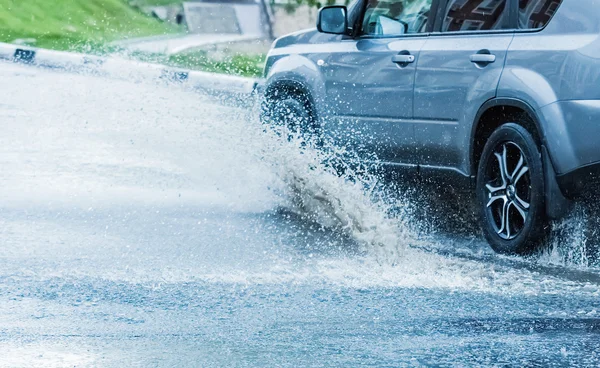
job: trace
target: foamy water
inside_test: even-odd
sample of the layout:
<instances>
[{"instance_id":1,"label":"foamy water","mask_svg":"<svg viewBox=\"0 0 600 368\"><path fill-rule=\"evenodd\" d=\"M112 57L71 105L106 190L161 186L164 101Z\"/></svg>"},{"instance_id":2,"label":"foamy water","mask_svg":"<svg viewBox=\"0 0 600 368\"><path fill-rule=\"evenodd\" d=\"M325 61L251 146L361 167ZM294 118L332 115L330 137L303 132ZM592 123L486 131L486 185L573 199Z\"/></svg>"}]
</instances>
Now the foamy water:
<instances>
[{"instance_id":1,"label":"foamy water","mask_svg":"<svg viewBox=\"0 0 600 368\"><path fill-rule=\"evenodd\" d=\"M578 217L556 226L565 228L551 253L529 260L494 255L480 238L434 232L435 226L420 221L411 198L363 170L353 174L351 164L340 178L327 163L345 164L351 153L335 147L315 151L263 128L248 109L171 85L54 72L7 64L0 68L3 85L0 89L0 248L0 366L105 366L282 366L444 366L527 365L538 366L565 365L598 366L598 275L583 256L587 234L578 230Z\"/></svg>"},{"instance_id":2,"label":"foamy water","mask_svg":"<svg viewBox=\"0 0 600 368\"><path fill-rule=\"evenodd\" d=\"M115 263L93 252L82 251L85 257L102 259L106 268L98 269L81 266L34 275L42 277L95 277L132 282L177 282L196 281L259 284L294 283L323 283L355 288L394 287L470 290L498 293L558 293L566 290L598 293L598 286L562 281L551 276L489 263L458 259L419 250L414 247L435 242L411 216L411 203L399 192L390 197L376 175L366 173L356 174L348 164L345 176L340 176L326 163L348 157L349 153L332 146L317 150L286 139L261 125L253 112L227 104L219 104L212 99L178 87L114 80L108 90L104 79L81 75L27 72L19 78L35 78L41 87L33 92L14 86L3 89L4 113L7 132L0 141L4 148L2 164L4 168L2 200L6 208L52 209L84 217L97 211L108 211L115 218L132 206L143 206L157 222L165 208L199 207L206 211L231 213L228 218L241 214L289 211L298 215L304 222L317 224L333 235L335 247L349 239L359 247L358 252L339 251L334 256L291 254L272 245L252 245L264 259L241 252L239 257L253 257L253 262L212 265L195 258L156 259L152 269L134 259L135 253L124 252L124 261ZM588 260L581 258L581 238L575 230L569 230L571 249L564 253L559 243L537 261L548 264L585 265ZM119 234L113 234L109 247L118 250L132 245ZM220 251L236 254L241 248ZM203 215L194 226L202 227ZM277 234L277 223L269 230ZM15 221L6 226L18 229Z\"/></svg>"}]
</instances>

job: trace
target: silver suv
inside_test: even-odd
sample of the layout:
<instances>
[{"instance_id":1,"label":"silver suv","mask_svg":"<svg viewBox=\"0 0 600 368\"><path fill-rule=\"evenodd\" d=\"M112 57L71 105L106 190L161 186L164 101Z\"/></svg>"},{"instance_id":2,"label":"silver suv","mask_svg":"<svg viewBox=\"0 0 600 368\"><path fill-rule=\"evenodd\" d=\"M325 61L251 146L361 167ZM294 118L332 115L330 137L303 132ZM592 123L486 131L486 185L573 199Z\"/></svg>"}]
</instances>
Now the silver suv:
<instances>
[{"instance_id":1,"label":"silver suv","mask_svg":"<svg viewBox=\"0 0 600 368\"><path fill-rule=\"evenodd\" d=\"M595 0L358 0L347 6L328 6L320 10L316 29L303 31L282 37L275 41L266 62L264 83L260 87L263 94L263 119L289 122L291 128L307 133L325 135L335 142L375 156L382 164L417 172L423 175L441 175L454 183L474 188L484 233L492 248L501 253L522 254L533 250L546 238L549 220L564 217L574 199L595 195L594 184L600 172L600 2Z\"/></svg>"}]
</instances>

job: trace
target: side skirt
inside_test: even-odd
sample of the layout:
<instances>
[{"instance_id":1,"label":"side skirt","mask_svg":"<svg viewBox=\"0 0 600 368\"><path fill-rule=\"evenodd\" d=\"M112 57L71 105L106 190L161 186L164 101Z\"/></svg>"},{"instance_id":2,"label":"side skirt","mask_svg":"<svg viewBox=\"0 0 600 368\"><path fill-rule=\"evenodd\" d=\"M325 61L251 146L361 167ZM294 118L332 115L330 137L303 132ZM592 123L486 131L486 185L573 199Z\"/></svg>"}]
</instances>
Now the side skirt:
<instances>
[{"instance_id":1,"label":"side skirt","mask_svg":"<svg viewBox=\"0 0 600 368\"><path fill-rule=\"evenodd\" d=\"M425 182L429 184L442 186L445 188L450 188L458 192L471 192L474 188L474 178L465 174L457 169L443 167L439 167L419 165L413 165L390 163L381 163L381 173L386 180L397 181L402 181L408 184L417 184L420 182Z\"/></svg>"}]
</instances>

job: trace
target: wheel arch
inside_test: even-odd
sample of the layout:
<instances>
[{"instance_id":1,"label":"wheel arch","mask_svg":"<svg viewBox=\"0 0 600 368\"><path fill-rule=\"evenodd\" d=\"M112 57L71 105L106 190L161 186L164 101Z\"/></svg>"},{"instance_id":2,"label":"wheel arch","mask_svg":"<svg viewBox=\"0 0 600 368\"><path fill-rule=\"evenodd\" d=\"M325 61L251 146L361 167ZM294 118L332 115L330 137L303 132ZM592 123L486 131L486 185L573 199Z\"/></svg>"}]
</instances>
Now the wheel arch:
<instances>
[{"instance_id":1,"label":"wheel arch","mask_svg":"<svg viewBox=\"0 0 600 368\"><path fill-rule=\"evenodd\" d=\"M539 147L542 158L546 190L546 212L549 217L555 219L561 218L569 212L572 204L564 195L556 180L555 166L548 151L541 119L533 107L524 101L513 98L495 98L488 101L482 105L477 114L473 125L471 135L470 156L471 172L473 177L477 176L479 162L486 142L496 128L507 122L514 122L526 128L531 134Z\"/></svg>"},{"instance_id":2,"label":"wheel arch","mask_svg":"<svg viewBox=\"0 0 600 368\"><path fill-rule=\"evenodd\" d=\"M475 117L471 132L469 156L470 160L470 169L472 176L476 176L480 157L487 140L494 130L506 122L514 122L526 128L533 136L540 148L545 144L544 135L538 114L535 111L533 107L523 100L512 98L496 98L486 101L480 108Z\"/></svg>"},{"instance_id":3,"label":"wheel arch","mask_svg":"<svg viewBox=\"0 0 600 368\"><path fill-rule=\"evenodd\" d=\"M306 84L294 79L280 79L275 81L274 81L267 86L264 93L263 105L263 109L268 109L270 103L274 103L279 95L284 96L293 96L299 99L304 105L304 106L308 111L314 124L318 124L318 120L317 109L314 97L309 88Z\"/></svg>"},{"instance_id":4,"label":"wheel arch","mask_svg":"<svg viewBox=\"0 0 600 368\"><path fill-rule=\"evenodd\" d=\"M274 97L279 93L290 94L294 95L301 96L305 99L314 107L314 101L309 89L305 84L297 80L291 79L281 79L272 82L265 88L264 96L266 99L270 99Z\"/></svg>"}]
</instances>

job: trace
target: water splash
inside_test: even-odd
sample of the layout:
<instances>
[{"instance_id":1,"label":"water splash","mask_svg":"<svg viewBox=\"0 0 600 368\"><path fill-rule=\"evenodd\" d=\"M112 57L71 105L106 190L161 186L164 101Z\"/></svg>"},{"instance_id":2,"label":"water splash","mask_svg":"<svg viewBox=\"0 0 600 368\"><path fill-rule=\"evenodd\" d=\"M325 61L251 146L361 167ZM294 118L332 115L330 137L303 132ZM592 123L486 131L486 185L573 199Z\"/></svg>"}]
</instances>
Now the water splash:
<instances>
[{"instance_id":1,"label":"water splash","mask_svg":"<svg viewBox=\"0 0 600 368\"><path fill-rule=\"evenodd\" d=\"M593 203L577 203L569 215L562 220L556 221L552 224L552 228L549 246L539 257L538 262L568 267L581 268L593 268L598 266L599 256L597 246L599 231L596 225L597 217L597 210Z\"/></svg>"},{"instance_id":2,"label":"water splash","mask_svg":"<svg viewBox=\"0 0 600 368\"><path fill-rule=\"evenodd\" d=\"M311 142L307 142L300 138L287 139L291 133L282 129L276 129L266 133L269 141L276 142L265 156L272 164L273 169L286 185L285 195L288 200L289 209L304 219L341 232L357 241L366 253L372 254L380 264L397 264L400 259L405 256L410 242L417 238L417 233L411 226L409 219L410 205L402 196L389 196L389 191L393 189L382 184L379 177L373 173L378 168L374 165L360 164L355 154L342 147L338 147L330 142L321 142L318 148ZM391 208L401 208L400 212Z\"/></svg>"},{"instance_id":3,"label":"water splash","mask_svg":"<svg viewBox=\"0 0 600 368\"><path fill-rule=\"evenodd\" d=\"M413 215L413 204L402 192L379 181L375 167L356 165L352 152L332 145L316 148L296 140L287 141L285 132L272 132L248 116L244 108L214 103L212 98L170 86L137 84L100 78L43 72L40 77L45 85L69 85L59 92L41 89L39 101L32 102L29 92L16 87L6 90L12 104L23 106L28 115L11 117L12 137L20 137L39 152L52 154L28 155L30 161L25 165L8 157L4 192L6 201L13 194L25 193L12 206L17 209L27 206L46 209L40 216L54 215L57 209L66 213L57 223L71 226L79 215L87 222L77 231L68 226L53 227L53 222L32 237L42 239L73 239L73 233L81 235L81 244L96 242L97 247L76 247L77 253L70 250L75 242L58 243L39 259L52 256L56 249L66 249L62 256L79 254L70 267L60 268L59 277L92 277L130 282L191 281L258 283L320 283L354 287L433 287L503 292L507 290L530 292L560 291L562 286L553 278L488 262L430 253L412 247L425 242L433 249L441 240L423 236L423 228ZM283 238L280 219L254 228L254 223L247 223L228 239L220 233L208 232L201 220L215 211L228 212L224 223L218 217L212 222L219 227L240 213L270 213L281 206L309 221L333 229L333 236L349 237L362 247L363 254L340 251L310 257L292 246L287 248L276 242ZM139 231L132 237L129 230L120 233L123 208L144 213L147 217L136 222L137 227L164 229L162 240L169 249L170 257L166 257L162 248L150 249L139 244L156 244L156 238ZM163 209L182 211L186 208L210 208L209 214L176 214L172 223L166 225ZM43 173L54 180L55 186L45 185L30 173ZM261 235L246 236L254 231L258 234L270 225L272 244ZM176 222L189 215L195 219L188 226L176 227ZM14 252L28 252L22 240L16 239ZM17 233L31 235L30 226L16 227ZM38 263L40 275L48 274L46 261ZM114 219L107 219L93 213L92 209L110 214ZM118 263L106 254L119 254L123 256ZM97 237L89 234L102 224L110 227L102 226ZM202 235L206 237L198 249L194 245ZM53 208L46 205L46 198L54 198ZM20 225L16 214L15 221L2 227ZM15 152L21 152L23 146L13 147ZM170 225L179 229L171 234ZM287 238L282 241L292 243L295 239ZM144 212L147 207L158 211Z\"/></svg>"}]
</instances>

